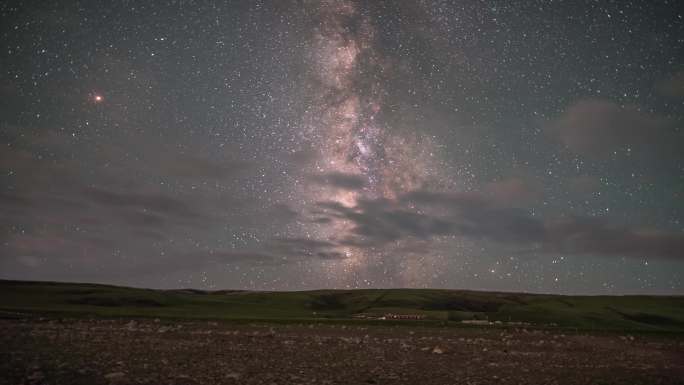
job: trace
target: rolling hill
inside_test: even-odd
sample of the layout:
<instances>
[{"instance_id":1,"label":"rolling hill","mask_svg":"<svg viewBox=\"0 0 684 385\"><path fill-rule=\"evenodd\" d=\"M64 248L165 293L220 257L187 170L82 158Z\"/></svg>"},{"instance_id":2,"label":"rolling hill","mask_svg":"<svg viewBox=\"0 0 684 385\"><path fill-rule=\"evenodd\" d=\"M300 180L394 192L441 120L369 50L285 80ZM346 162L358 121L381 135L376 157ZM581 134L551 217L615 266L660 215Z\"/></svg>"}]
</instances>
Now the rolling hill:
<instances>
[{"instance_id":1,"label":"rolling hill","mask_svg":"<svg viewBox=\"0 0 684 385\"><path fill-rule=\"evenodd\" d=\"M44 315L76 317L86 316L109 317L142 317L184 319L212 319L238 321L300 322L304 321L363 322L381 322L390 323L417 322L427 325L466 325L461 321L488 320L492 326L518 325L603 330L661 331L684 332L684 296L571 296L430 289L383 289L327 290L280 292L182 290L154 290L95 284L15 281L0 280L0 317ZM422 321L382 321L381 317L389 313L421 316Z\"/></svg>"}]
</instances>

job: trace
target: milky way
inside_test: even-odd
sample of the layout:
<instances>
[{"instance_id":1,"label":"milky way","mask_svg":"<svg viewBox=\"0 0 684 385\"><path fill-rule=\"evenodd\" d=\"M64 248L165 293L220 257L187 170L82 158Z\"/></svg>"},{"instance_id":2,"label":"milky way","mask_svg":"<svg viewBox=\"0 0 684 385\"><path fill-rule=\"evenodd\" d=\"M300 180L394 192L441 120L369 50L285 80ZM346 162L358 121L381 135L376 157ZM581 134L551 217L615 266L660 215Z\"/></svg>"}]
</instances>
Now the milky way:
<instances>
[{"instance_id":1,"label":"milky way","mask_svg":"<svg viewBox=\"0 0 684 385\"><path fill-rule=\"evenodd\" d=\"M137 4L100 2L52 4L9 1L0 6L1 63L0 151L0 278L89 281L159 287L282 289L381 287L436 287L568 293L681 293L683 265L684 91L684 21L678 2L502 2L297 0L211 3L161 1Z\"/></svg>"},{"instance_id":2,"label":"milky way","mask_svg":"<svg viewBox=\"0 0 684 385\"><path fill-rule=\"evenodd\" d=\"M426 170L429 160L422 159L420 152L438 151L427 144L417 143L400 136L383 122L381 114L384 104L383 96L387 93L383 85L383 75L392 69L393 62L378 52L375 27L368 16L359 11L357 4L350 1L326 1L313 4L314 16L319 22L308 45L307 65L311 70L311 88L314 102L309 106L304 117L302 139L316 151L307 170L323 183L305 185L299 192L307 203L326 202L354 209L362 199L396 199L397 192L419 188L429 176ZM322 266L329 281L354 287L372 283L363 273L371 263L383 262L383 252L354 245L353 223L343 218L335 217L328 222L305 226L305 237L323 239L333 244L330 251L340 256L339 261L331 261ZM346 184L329 180L336 178L358 182Z\"/></svg>"}]
</instances>

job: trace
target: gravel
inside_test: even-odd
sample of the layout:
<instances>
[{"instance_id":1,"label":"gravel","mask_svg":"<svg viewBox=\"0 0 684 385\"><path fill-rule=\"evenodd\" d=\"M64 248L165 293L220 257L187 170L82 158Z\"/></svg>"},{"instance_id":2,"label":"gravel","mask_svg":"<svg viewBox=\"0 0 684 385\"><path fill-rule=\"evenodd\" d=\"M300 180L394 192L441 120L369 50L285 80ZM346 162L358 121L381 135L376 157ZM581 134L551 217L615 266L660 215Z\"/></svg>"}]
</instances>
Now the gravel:
<instances>
[{"instance_id":1,"label":"gravel","mask_svg":"<svg viewBox=\"0 0 684 385\"><path fill-rule=\"evenodd\" d=\"M414 327L409 323L398 327L306 324L298 325L244 325L216 322L169 322L142 319L94 320L4 319L0 324L0 384L263 384L267 385L318 384L581 384L681 384L684 377L684 339L680 336L593 334L521 329L436 328Z\"/></svg>"}]
</instances>

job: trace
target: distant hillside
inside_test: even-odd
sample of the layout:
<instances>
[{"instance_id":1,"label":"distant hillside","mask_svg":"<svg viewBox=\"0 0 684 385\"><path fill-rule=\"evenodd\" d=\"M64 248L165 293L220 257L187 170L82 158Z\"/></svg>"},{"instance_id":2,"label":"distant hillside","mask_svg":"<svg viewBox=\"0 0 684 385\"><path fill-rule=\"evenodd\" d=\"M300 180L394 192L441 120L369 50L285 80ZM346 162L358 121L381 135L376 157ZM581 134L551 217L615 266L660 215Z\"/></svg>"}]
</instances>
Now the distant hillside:
<instances>
[{"instance_id":1,"label":"distant hillside","mask_svg":"<svg viewBox=\"0 0 684 385\"><path fill-rule=\"evenodd\" d=\"M299 321L332 320L347 322L419 323L441 325L462 325L471 320L490 321L492 325L521 324L602 330L667 331L684 332L684 296L569 296L428 289L390 289L326 290L287 292L219 291L183 290L153 290L94 284L13 281L0 280L0 317L9 317L47 314L71 316L132 317L221 319L230 320ZM380 318L387 314L408 314L422 317L423 321L368 321Z\"/></svg>"}]
</instances>

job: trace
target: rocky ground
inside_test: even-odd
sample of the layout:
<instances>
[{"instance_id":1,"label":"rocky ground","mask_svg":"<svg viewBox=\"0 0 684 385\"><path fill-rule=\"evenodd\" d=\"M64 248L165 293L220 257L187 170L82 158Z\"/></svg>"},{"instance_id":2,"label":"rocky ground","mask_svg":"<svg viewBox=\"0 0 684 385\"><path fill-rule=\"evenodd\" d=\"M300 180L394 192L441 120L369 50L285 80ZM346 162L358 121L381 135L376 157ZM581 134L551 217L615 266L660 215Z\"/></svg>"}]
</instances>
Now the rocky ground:
<instances>
[{"instance_id":1,"label":"rocky ground","mask_svg":"<svg viewBox=\"0 0 684 385\"><path fill-rule=\"evenodd\" d=\"M680 337L556 332L520 329L431 328L414 327L410 324L398 327L334 325L241 325L211 322L189 322L171 323L155 320L80 320L0 319L0 384L383 384L684 384L684 338Z\"/></svg>"}]
</instances>

